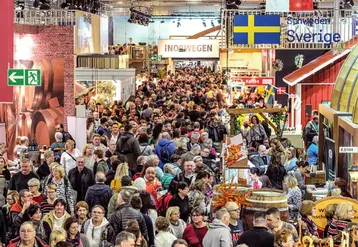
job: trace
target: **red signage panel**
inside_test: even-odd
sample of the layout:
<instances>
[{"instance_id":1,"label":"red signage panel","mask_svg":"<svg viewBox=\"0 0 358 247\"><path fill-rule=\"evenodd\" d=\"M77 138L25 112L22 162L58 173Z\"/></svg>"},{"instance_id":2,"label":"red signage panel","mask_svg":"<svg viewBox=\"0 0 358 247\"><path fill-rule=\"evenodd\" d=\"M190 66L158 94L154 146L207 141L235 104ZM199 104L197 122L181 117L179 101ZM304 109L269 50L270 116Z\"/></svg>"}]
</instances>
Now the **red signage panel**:
<instances>
[{"instance_id":1,"label":"red signage panel","mask_svg":"<svg viewBox=\"0 0 358 247\"><path fill-rule=\"evenodd\" d=\"M1 31L3 35L0 41L0 55L1 53L0 62L0 103L13 103L13 87L7 86L7 72L8 68L12 68L13 64L14 48L14 1L8 0L4 0L6 1L1 1L2 5L0 9L0 23L2 23L2 29Z\"/></svg>"},{"instance_id":2,"label":"red signage panel","mask_svg":"<svg viewBox=\"0 0 358 247\"><path fill-rule=\"evenodd\" d=\"M232 82L240 82L244 84L246 85L244 86L250 86L248 87L260 86L275 85L275 78L273 77L236 77L236 76L231 78Z\"/></svg>"}]
</instances>

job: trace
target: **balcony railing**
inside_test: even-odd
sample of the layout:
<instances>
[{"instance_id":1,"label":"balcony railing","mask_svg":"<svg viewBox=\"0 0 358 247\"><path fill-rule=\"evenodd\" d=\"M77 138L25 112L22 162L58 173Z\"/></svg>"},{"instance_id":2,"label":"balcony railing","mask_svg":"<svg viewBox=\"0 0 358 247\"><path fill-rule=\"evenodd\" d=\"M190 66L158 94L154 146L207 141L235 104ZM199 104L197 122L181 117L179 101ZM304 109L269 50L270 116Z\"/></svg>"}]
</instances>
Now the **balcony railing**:
<instances>
[{"instance_id":1,"label":"balcony railing","mask_svg":"<svg viewBox=\"0 0 358 247\"><path fill-rule=\"evenodd\" d=\"M14 23L18 24L37 25L75 25L76 15L76 11L72 10L15 10L14 19Z\"/></svg>"},{"instance_id":2,"label":"balcony railing","mask_svg":"<svg viewBox=\"0 0 358 247\"><path fill-rule=\"evenodd\" d=\"M265 13L264 10L222 10L221 31L221 48L227 48L250 49L254 48L261 49L267 48L284 49L332 49L335 42L304 42L302 38L300 41L288 41L288 30L293 30L301 39L305 33L321 35L339 33L342 43L352 39L356 35L358 34L358 15L352 10L317 10L313 12L285 13ZM233 20L235 15L261 15L263 14L269 15L276 14L280 15L281 30L280 45L241 45L233 44ZM309 23L309 20L321 18L323 22L313 23ZM302 22L298 23L292 24L292 19L299 20ZM306 21L308 23L301 23ZM292 39L291 35L289 38Z\"/></svg>"}]
</instances>

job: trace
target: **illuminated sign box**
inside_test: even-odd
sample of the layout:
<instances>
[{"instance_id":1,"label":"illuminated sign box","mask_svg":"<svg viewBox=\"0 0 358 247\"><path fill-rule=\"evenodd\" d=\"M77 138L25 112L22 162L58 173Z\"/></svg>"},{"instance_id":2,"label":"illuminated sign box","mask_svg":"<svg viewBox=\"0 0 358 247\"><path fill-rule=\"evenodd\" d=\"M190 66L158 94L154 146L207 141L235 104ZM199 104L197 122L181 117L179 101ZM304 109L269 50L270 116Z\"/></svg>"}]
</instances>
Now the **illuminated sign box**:
<instances>
[{"instance_id":1,"label":"illuminated sign box","mask_svg":"<svg viewBox=\"0 0 358 247\"><path fill-rule=\"evenodd\" d=\"M219 40L207 40L195 39L191 40L187 40L159 40L158 49L158 54L165 58L219 58Z\"/></svg>"}]
</instances>

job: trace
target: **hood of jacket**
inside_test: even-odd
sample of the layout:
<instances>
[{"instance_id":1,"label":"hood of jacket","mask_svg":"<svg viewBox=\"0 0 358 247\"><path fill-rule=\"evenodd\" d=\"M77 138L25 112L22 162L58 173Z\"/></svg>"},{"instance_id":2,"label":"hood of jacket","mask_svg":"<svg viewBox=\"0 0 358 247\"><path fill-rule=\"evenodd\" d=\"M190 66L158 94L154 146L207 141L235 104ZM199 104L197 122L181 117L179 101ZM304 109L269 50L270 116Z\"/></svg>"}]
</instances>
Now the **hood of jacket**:
<instances>
[{"instance_id":1,"label":"hood of jacket","mask_svg":"<svg viewBox=\"0 0 358 247\"><path fill-rule=\"evenodd\" d=\"M96 196L100 196L105 194L105 192L110 191L111 191L110 187L108 185L101 183L96 183L96 184L90 187L91 192Z\"/></svg>"},{"instance_id":2,"label":"hood of jacket","mask_svg":"<svg viewBox=\"0 0 358 247\"><path fill-rule=\"evenodd\" d=\"M167 145L170 146L168 145L170 142L170 140L166 139L163 139L159 140L159 141L157 145L160 145L158 146L163 147Z\"/></svg>"},{"instance_id":3,"label":"hood of jacket","mask_svg":"<svg viewBox=\"0 0 358 247\"><path fill-rule=\"evenodd\" d=\"M10 212L16 212L20 213L22 210L22 205L21 207L20 202L16 202L18 203L13 204L10 210Z\"/></svg>"},{"instance_id":4,"label":"hood of jacket","mask_svg":"<svg viewBox=\"0 0 358 247\"><path fill-rule=\"evenodd\" d=\"M135 194L140 192L138 188L134 186L130 185L131 186L124 186L120 189L123 190L130 192L131 194Z\"/></svg>"},{"instance_id":5,"label":"hood of jacket","mask_svg":"<svg viewBox=\"0 0 358 247\"><path fill-rule=\"evenodd\" d=\"M131 137L135 137L134 136L133 134L129 132L125 132L125 134L124 132L120 138L123 142L124 142L128 141Z\"/></svg>"},{"instance_id":6,"label":"hood of jacket","mask_svg":"<svg viewBox=\"0 0 358 247\"><path fill-rule=\"evenodd\" d=\"M90 222L90 227L94 228L95 229L100 229L107 226L109 223L109 221L105 218L103 218L102 223L98 226L93 226L92 221L91 219Z\"/></svg>"},{"instance_id":7,"label":"hood of jacket","mask_svg":"<svg viewBox=\"0 0 358 247\"><path fill-rule=\"evenodd\" d=\"M226 225L221 221L217 219L214 219L212 223L209 224L210 228L209 226L209 229L218 229L222 228L223 229L225 228L229 230L230 232L230 230L229 226Z\"/></svg>"}]
</instances>

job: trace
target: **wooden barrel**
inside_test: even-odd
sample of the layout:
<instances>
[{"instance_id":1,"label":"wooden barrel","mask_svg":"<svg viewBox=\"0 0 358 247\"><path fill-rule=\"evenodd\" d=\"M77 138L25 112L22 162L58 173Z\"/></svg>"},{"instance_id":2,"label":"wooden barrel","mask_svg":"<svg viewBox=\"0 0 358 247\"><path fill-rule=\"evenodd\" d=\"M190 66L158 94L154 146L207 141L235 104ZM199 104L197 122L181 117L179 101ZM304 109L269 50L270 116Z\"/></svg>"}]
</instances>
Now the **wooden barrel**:
<instances>
[{"instance_id":1,"label":"wooden barrel","mask_svg":"<svg viewBox=\"0 0 358 247\"><path fill-rule=\"evenodd\" d=\"M41 65L36 65L32 68L37 68L41 67L42 75L42 83L40 87L25 87L25 99L24 103L26 111L35 111L41 109L48 108L48 101L49 99L57 97L61 105L63 105L64 93L64 62L61 60L48 60L44 59L41 61Z\"/></svg>"},{"instance_id":2,"label":"wooden barrel","mask_svg":"<svg viewBox=\"0 0 358 247\"><path fill-rule=\"evenodd\" d=\"M58 108L51 108L43 110L39 110L34 113L33 118L31 130L33 138L37 140L38 144L50 146L55 141L54 136L55 132L55 126L58 124L63 123L64 119L64 110L62 106Z\"/></svg>"},{"instance_id":3,"label":"wooden barrel","mask_svg":"<svg viewBox=\"0 0 358 247\"><path fill-rule=\"evenodd\" d=\"M288 220L288 207L286 195L283 191L277 190L271 190L264 189L260 190L254 190L251 196L246 201L252 205L243 207L241 214L241 218L243 222L245 230L251 229L253 225L253 216L255 212L265 212L269 209L275 207L273 208L278 208L281 213L281 220Z\"/></svg>"},{"instance_id":4,"label":"wooden barrel","mask_svg":"<svg viewBox=\"0 0 358 247\"><path fill-rule=\"evenodd\" d=\"M331 102L331 107L337 111L352 112L356 97L356 92L353 91L355 87L355 77L357 73L357 69L355 65L357 59L358 53L358 49L356 46L349 55L342 66L336 79L335 85L332 93ZM352 98L353 95L353 100Z\"/></svg>"}]
</instances>

